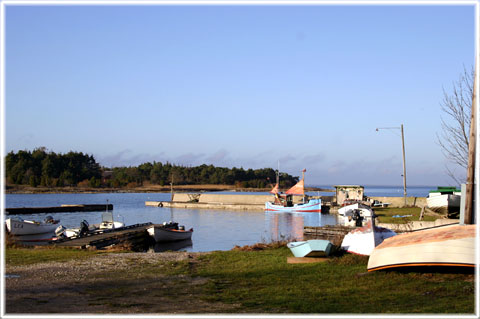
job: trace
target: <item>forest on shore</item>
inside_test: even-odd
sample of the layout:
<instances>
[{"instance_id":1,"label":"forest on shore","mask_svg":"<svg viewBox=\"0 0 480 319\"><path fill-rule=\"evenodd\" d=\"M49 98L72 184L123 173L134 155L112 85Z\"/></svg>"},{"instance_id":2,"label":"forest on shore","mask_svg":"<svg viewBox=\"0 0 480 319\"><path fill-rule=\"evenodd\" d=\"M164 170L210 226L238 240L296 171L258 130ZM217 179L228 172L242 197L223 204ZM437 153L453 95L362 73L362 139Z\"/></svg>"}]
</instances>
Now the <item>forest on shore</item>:
<instances>
[{"instance_id":1,"label":"forest on shore","mask_svg":"<svg viewBox=\"0 0 480 319\"><path fill-rule=\"evenodd\" d=\"M176 185L203 185L207 184L226 185L234 185L240 188L264 188L269 187L276 182L276 172L273 168L252 169L217 167L205 164L193 167L182 166L169 163L153 162L144 163L138 166L118 167L107 168L100 165L92 155L71 151L65 154L48 151L43 146L32 151L24 150L16 152L10 151L5 158L5 175L7 185L28 185L32 187L68 187L113 188L132 188L142 186L146 184L163 186L172 183ZM281 188L288 188L298 182L299 178L285 173L279 173Z\"/></svg>"}]
</instances>

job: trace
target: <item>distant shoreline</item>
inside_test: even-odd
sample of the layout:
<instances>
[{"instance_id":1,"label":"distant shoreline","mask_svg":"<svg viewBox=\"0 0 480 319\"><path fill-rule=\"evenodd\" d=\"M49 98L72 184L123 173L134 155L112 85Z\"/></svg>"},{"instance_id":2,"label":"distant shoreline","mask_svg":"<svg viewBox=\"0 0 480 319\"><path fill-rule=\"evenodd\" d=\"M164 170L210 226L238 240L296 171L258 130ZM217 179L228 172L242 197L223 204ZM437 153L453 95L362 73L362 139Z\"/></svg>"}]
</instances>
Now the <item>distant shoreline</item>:
<instances>
[{"instance_id":1,"label":"distant shoreline","mask_svg":"<svg viewBox=\"0 0 480 319\"><path fill-rule=\"evenodd\" d=\"M67 193L170 193L171 189L170 186L151 185L128 188L100 188L78 187L34 187L23 185L6 185L5 194L44 194ZM269 192L272 188L239 188L232 185L224 185L207 184L203 185L178 185L173 187L173 192L212 192L221 191L244 192ZM328 192L334 192L334 190L314 187L306 187L305 191L309 192L313 191Z\"/></svg>"}]
</instances>

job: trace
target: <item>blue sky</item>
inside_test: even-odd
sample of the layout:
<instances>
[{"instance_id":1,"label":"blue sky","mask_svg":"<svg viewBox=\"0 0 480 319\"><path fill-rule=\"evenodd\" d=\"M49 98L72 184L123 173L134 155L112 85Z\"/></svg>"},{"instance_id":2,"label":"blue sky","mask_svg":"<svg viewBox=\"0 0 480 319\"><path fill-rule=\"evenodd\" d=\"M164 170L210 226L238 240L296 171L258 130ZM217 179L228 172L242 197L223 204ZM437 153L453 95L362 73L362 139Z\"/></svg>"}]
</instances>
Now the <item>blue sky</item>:
<instances>
[{"instance_id":1,"label":"blue sky","mask_svg":"<svg viewBox=\"0 0 480 319\"><path fill-rule=\"evenodd\" d=\"M440 132L441 103L444 87L447 93L465 67L474 66L475 30L474 6L418 6L347 6L318 5L312 6L28 6L7 5L5 13L6 36L5 47L6 59L5 152L43 147L58 153L77 151L94 155L97 161L106 166L134 165L157 161L193 166L205 163L219 166L251 168L276 167L279 160L281 170L297 176L307 168L306 183L321 185L346 184L379 185L402 185L401 139L399 130L374 131L378 127L405 127L407 185L445 185L454 183L445 173L446 161L436 141L436 134Z\"/></svg>"}]
</instances>

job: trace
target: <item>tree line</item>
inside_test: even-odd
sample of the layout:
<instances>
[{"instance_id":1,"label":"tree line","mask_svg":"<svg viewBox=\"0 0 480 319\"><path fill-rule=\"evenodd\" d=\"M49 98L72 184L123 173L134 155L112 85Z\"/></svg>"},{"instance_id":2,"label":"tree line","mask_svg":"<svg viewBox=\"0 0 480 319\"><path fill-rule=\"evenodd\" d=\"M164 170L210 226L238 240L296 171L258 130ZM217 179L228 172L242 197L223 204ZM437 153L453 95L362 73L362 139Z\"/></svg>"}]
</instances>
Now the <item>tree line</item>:
<instances>
[{"instance_id":1,"label":"tree line","mask_svg":"<svg viewBox=\"0 0 480 319\"><path fill-rule=\"evenodd\" d=\"M66 186L99 188L104 187L113 187L113 188L142 186L147 184L160 185L169 185L172 181L176 185L218 184L233 185L243 188L262 188L269 187L276 182L276 171L271 168L252 169L217 167L205 164L193 167L176 165L170 163L148 162L137 166L106 168L99 165L91 155L71 151L65 154L57 154L42 147L36 149L32 152L25 150L16 153L12 151L7 154L5 159L6 177L8 184L52 187L61 187ZM300 179L285 173L280 173L280 183L282 188L288 188L295 184Z\"/></svg>"}]
</instances>

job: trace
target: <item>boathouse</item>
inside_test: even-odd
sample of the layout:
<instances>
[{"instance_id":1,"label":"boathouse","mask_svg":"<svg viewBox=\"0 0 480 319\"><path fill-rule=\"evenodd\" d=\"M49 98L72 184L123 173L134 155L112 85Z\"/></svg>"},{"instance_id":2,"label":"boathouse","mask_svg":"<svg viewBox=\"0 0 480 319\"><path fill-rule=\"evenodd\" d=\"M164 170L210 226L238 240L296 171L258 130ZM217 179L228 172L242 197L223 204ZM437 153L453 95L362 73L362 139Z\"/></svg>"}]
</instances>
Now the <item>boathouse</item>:
<instances>
[{"instance_id":1,"label":"boathouse","mask_svg":"<svg viewBox=\"0 0 480 319\"><path fill-rule=\"evenodd\" d=\"M364 186L356 185L337 185L335 186L334 186L336 191L336 195L335 197L337 205L338 205L342 206L346 199L347 200L360 200L360 201L364 199Z\"/></svg>"}]
</instances>

